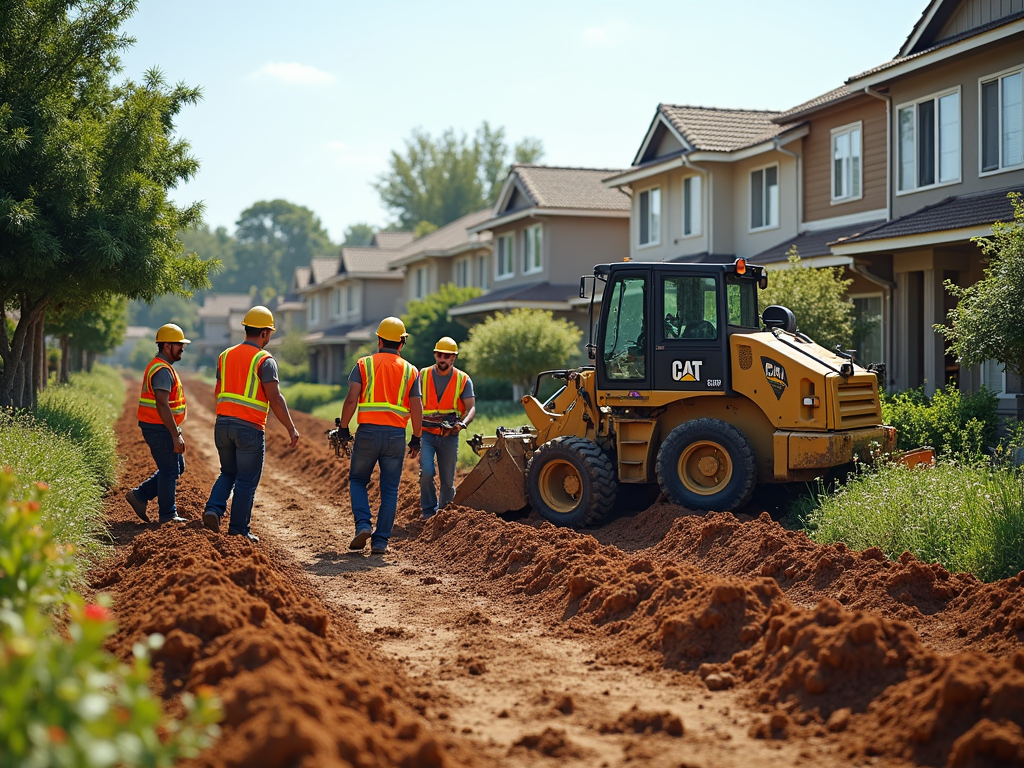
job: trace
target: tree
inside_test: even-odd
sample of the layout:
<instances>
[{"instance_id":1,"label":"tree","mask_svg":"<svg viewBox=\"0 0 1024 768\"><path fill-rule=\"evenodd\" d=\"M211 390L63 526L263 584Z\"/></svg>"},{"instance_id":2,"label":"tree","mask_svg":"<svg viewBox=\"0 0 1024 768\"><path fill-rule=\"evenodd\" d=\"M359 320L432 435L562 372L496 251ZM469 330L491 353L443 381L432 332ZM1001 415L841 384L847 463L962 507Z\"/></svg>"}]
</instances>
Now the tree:
<instances>
[{"instance_id":1,"label":"tree","mask_svg":"<svg viewBox=\"0 0 1024 768\"><path fill-rule=\"evenodd\" d=\"M219 263L211 277L211 290L218 292L228 292L247 291L249 286L240 287L234 283L239 274L235 251L236 243L225 227L221 226L212 231L207 224L181 231L178 236L187 251L196 253L201 260L211 263Z\"/></svg>"},{"instance_id":2,"label":"tree","mask_svg":"<svg viewBox=\"0 0 1024 768\"><path fill-rule=\"evenodd\" d=\"M945 287L957 300L957 305L946 314L950 326L935 325L935 330L944 336L962 366L975 366L987 360L995 360L1013 374L1024 375L1024 204L1020 193L1009 193L1015 219L1011 222L995 222L992 237L973 238L988 259L983 278L969 287L960 287L947 280Z\"/></svg>"},{"instance_id":3,"label":"tree","mask_svg":"<svg viewBox=\"0 0 1024 768\"><path fill-rule=\"evenodd\" d=\"M769 276L769 288L759 293L759 310L774 304L785 306L794 312L799 330L822 346L832 350L837 344L845 349L851 343L854 327L854 307L845 294L853 280L842 278L842 268L817 268L804 266L794 245L787 254L790 268L771 272Z\"/></svg>"},{"instance_id":4,"label":"tree","mask_svg":"<svg viewBox=\"0 0 1024 768\"><path fill-rule=\"evenodd\" d=\"M0 255L0 311L17 311L18 321L13 335L0 322L0 405L32 407L45 374L44 327L48 306L85 307L99 297L122 296L149 300L164 293L188 294L207 285L210 264L184 252L176 233L200 222L202 205L178 206L168 198L168 190L191 178L199 168L187 142L175 136L175 120L182 107L198 102L200 90L180 84L169 88L158 69L148 71L141 82L111 82L120 69L118 53L134 42L117 31L135 9L135 0L9 0L0 6Z\"/></svg>"},{"instance_id":5,"label":"tree","mask_svg":"<svg viewBox=\"0 0 1024 768\"><path fill-rule=\"evenodd\" d=\"M398 227L409 232L425 221L439 228L462 216L495 203L507 170L509 150L505 141L504 128L492 129L485 120L472 139L449 128L436 140L420 129L414 130L410 139L406 140L404 154L392 151L389 170L380 176L375 186L385 206L396 215ZM526 138L514 147L513 156L517 162L537 162L543 153L540 139Z\"/></svg>"},{"instance_id":6,"label":"tree","mask_svg":"<svg viewBox=\"0 0 1024 768\"><path fill-rule=\"evenodd\" d=\"M128 318L128 323L132 325L148 326L154 329L168 323L174 323L180 326L187 337L192 337L198 333L199 325L198 307L195 303L177 295L163 295L149 303L135 302L129 307Z\"/></svg>"},{"instance_id":7,"label":"tree","mask_svg":"<svg viewBox=\"0 0 1024 768\"><path fill-rule=\"evenodd\" d=\"M429 295L422 300L411 300L407 306L407 313L401 317L410 336L403 350L403 356L419 368L432 365L434 361L433 350L438 340L445 336L452 337L459 345L468 338L470 330L450 319L447 314L449 309L482 294L480 288L470 287L457 287L448 282L436 292Z\"/></svg>"},{"instance_id":8,"label":"tree","mask_svg":"<svg viewBox=\"0 0 1024 768\"><path fill-rule=\"evenodd\" d=\"M344 233L343 246L356 247L369 245L375 233L375 228L370 224L363 222L359 222L346 227Z\"/></svg>"},{"instance_id":9,"label":"tree","mask_svg":"<svg viewBox=\"0 0 1024 768\"><path fill-rule=\"evenodd\" d=\"M312 259L330 255L334 248L318 217L309 209L281 199L270 201L259 201L241 213L235 235L236 243L235 254L238 272L232 283L243 293L254 286L262 298L268 299L268 289L273 289L271 296L285 293L296 267L309 265Z\"/></svg>"},{"instance_id":10,"label":"tree","mask_svg":"<svg viewBox=\"0 0 1024 768\"><path fill-rule=\"evenodd\" d=\"M124 341L127 324L127 299L122 296L113 296L99 301L93 306L85 309L75 308L66 305L60 310L47 312L46 327L47 333L60 337L61 355L59 379L61 383L66 383L72 367L78 370L90 370L92 362L96 356L112 350ZM74 356L78 358L77 364L72 365Z\"/></svg>"},{"instance_id":11,"label":"tree","mask_svg":"<svg viewBox=\"0 0 1024 768\"><path fill-rule=\"evenodd\" d=\"M461 348L468 359L468 364L474 375L512 381L519 392L530 386L540 371L564 368L577 353L582 334L579 328L563 318L554 319L551 311L516 308L507 313L497 313L469 330L469 339Z\"/></svg>"}]
</instances>

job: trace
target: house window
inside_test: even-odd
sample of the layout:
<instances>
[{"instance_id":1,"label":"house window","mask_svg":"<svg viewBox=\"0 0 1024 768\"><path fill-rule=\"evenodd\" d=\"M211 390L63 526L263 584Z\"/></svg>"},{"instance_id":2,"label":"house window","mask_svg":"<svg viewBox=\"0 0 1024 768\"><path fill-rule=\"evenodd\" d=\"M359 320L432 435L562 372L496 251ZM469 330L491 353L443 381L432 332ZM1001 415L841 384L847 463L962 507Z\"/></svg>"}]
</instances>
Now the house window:
<instances>
[{"instance_id":1,"label":"house window","mask_svg":"<svg viewBox=\"0 0 1024 768\"><path fill-rule=\"evenodd\" d=\"M523 274L529 274L538 272L542 270L542 230L541 225L535 225L524 230L523 267Z\"/></svg>"},{"instance_id":2,"label":"house window","mask_svg":"<svg viewBox=\"0 0 1024 768\"><path fill-rule=\"evenodd\" d=\"M982 384L998 396L1013 396L1024 391L1024 387L1021 377L1006 371L1003 364L993 360L989 360L982 363L981 368Z\"/></svg>"},{"instance_id":3,"label":"house window","mask_svg":"<svg viewBox=\"0 0 1024 768\"><path fill-rule=\"evenodd\" d=\"M902 192L960 181L960 96L958 91L937 95L898 109L898 190Z\"/></svg>"},{"instance_id":4,"label":"house window","mask_svg":"<svg viewBox=\"0 0 1024 768\"><path fill-rule=\"evenodd\" d=\"M874 362L883 362L883 294L872 294L852 297L854 308L854 329L852 345L855 350L855 362L863 367Z\"/></svg>"},{"instance_id":5,"label":"house window","mask_svg":"<svg viewBox=\"0 0 1024 768\"><path fill-rule=\"evenodd\" d=\"M660 188L656 188L642 191L639 195L639 237L638 242L639 246L660 244Z\"/></svg>"},{"instance_id":6,"label":"house window","mask_svg":"<svg viewBox=\"0 0 1024 768\"><path fill-rule=\"evenodd\" d=\"M510 278L514 273L513 253L514 247L514 232L497 237L496 260L496 279L500 280Z\"/></svg>"},{"instance_id":7,"label":"house window","mask_svg":"<svg viewBox=\"0 0 1024 768\"><path fill-rule=\"evenodd\" d=\"M342 314L342 292L340 287L336 287L332 289L331 296L330 314L332 318L339 318Z\"/></svg>"},{"instance_id":8,"label":"house window","mask_svg":"<svg viewBox=\"0 0 1024 768\"><path fill-rule=\"evenodd\" d=\"M470 259L461 259L455 262L455 266L454 273L456 287L466 287L469 285Z\"/></svg>"},{"instance_id":9,"label":"house window","mask_svg":"<svg viewBox=\"0 0 1024 768\"><path fill-rule=\"evenodd\" d=\"M427 269L424 265L414 269L413 299L422 299L426 296L427 290Z\"/></svg>"},{"instance_id":10,"label":"house window","mask_svg":"<svg viewBox=\"0 0 1024 768\"><path fill-rule=\"evenodd\" d=\"M701 221L702 217L701 204L702 200L701 193L701 176L692 176L683 180L683 236L693 236L701 234Z\"/></svg>"},{"instance_id":11,"label":"house window","mask_svg":"<svg viewBox=\"0 0 1024 768\"><path fill-rule=\"evenodd\" d=\"M485 254L477 256L477 284L482 290L487 291L489 287L489 257Z\"/></svg>"},{"instance_id":12,"label":"house window","mask_svg":"<svg viewBox=\"0 0 1024 768\"><path fill-rule=\"evenodd\" d=\"M361 295L356 285L350 284L346 287L346 307L348 315L354 315L359 313L361 309L360 304L360 299Z\"/></svg>"},{"instance_id":13,"label":"house window","mask_svg":"<svg viewBox=\"0 0 1024 768\"><path fill-rule=\"evenodd\" d=\"M981 83L981 169L983 173L1021 166L1024 162L1024 72L1020 70L1012 73L1001 75Z\"/></svg>"},{"instance_id":14,"label":"house window","mask_svg":"<svg viewBox=\"0 0 1024 768\"><path fill-rule=\"evenodd\" d=\"M775 165L755 170L751 174L751 230L779 227L779 206L778 165Z\"/></svg>"},{"instance_id":15,"label":"house window","mask_svg":"<svg viewBox=\"0 0 1024 768\"><path fill-rule=\"evenodd\" d=\"M320 296L315 294L310 296L307 311L308 322L311 328L312 327L319 323Z\"/></svg>"},{"instance_id":16,"label":"house window","mask_svg":"<svg viewBox=\"0 0 1024 768\"><path fill-rule=\"evenodd\" d=\"M832 202L859 199L862 195L862 160L861 123L853 124L834 129L831 136L832 154Z\"/></svg>"}]
</instances>

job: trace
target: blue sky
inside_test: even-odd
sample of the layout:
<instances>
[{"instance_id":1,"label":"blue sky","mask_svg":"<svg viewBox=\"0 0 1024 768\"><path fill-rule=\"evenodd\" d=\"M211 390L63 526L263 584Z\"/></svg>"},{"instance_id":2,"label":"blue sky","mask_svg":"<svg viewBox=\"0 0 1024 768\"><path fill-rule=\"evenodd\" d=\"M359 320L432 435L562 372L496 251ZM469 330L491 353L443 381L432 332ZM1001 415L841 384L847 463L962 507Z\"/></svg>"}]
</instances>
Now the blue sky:
<instances>
[{"instance_id":1,"label":"blue sky","mask_svg":"<svg viewBox=\"0 0 1024 768\"><path fill-rule=\"evenodd\" d=\"M751 109L785 109L838 86L847 78L893 57L925 7L927 0L858 0L850 4L818 0L623 1L482 3L458 2L334 2L306 0L144 0L124 30L138 41L123 58L126 76L136 77L153 65L163 70L169 81L201 86L205 99L179 116L178 127L202 163L198 176L173 194L180 202L205 201L207 223L232 230L240 212L257 200L283 198L313 209L336 242L349 224L362 221L381 226L390 220L371 185L415 127L436 135L450 126L471 134L483 120L505 128L510 144L528 135L543 140L546 164L609 168L628 167L659 102Z\"/></svg>"}]
</instances>

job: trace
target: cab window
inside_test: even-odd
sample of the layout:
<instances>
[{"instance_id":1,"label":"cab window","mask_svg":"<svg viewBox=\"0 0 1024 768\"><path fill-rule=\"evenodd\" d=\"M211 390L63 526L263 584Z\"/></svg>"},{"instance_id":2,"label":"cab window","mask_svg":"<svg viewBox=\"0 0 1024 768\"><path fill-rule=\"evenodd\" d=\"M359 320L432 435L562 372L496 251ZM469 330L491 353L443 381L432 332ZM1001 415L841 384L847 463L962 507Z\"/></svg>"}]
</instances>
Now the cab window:
<instances>
[{"instance_id":1,"label":"cab window","mask_svg":"<svg viewBox=\"0 0 1024 768\"><path fill-rule=\"evenodd\" d=\"M645 349L646 345L646 280L641 277L626 277L615 282L608 307L607 324L604 339L603 358L608 378L614 380L640 380L646 377Z\"/></svg>"},{"instance_id":2,"label":"cab window","mask_svg":"<svg viewBox=\"0 0 1024 768\"><path fill-rule=\"evenodd\" d=\"M727 303L729 316L728 321L730 325L752 328L759 328L759 319L757 301L757 286L754 280L729 273L726 278L727 288Z\"/></svg>"},{"instance_id":3,"label":"cab window","mask_svg":"<svg viewBox=\"0 0 1024 768\"><path fill-rule=\"evenodd\" d=\"M674 276L664 278L662 283L664 315L662 339L716 339L718 334L718 311L716 281L713 277Z\"/></svg>"}]
</instances>

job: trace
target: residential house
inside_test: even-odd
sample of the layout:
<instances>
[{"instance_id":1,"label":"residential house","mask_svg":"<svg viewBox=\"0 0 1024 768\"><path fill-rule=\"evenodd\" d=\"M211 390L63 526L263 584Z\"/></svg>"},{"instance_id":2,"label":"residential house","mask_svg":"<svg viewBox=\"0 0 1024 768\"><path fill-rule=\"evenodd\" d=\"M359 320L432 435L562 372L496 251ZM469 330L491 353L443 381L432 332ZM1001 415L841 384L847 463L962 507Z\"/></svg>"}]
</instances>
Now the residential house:
<instances>
[{"instance_id":1,"label":"residential house","mask_svg":"<svg viewBox=\"0 0 1024 768\"><path fill-rule=\"evenodd\" d=\"M987 385L1002 395L1004 413L1014 409L1014 395L1021 392L1021 381L991 362L975 370L960 370L955 359L945 353L944 340L932 327L945 321L952 302L943 281L969 286L984 274L981 254L971 237L990 234L993 221L1010 219L1013 211L1005 195L1011 191L1024 191L1024 0L932 0L894 59L849 79L847 90L881 97L887 110L889 168L887 190L889 221L831 244L832 254L851 258L856 263L871 263L892 271L893 350L888 362L896 388L923 386L928 394L951 379L968 391Z\"/></svg>"},{"instance_id":2,"label":"residential house","mask_svg":"<svg viewBox=\"0 0 1024 768\"><path fill-rule=\"evenodd\" d=\"M189 357L193 359L195 365L206 365L215 366L217 357L225 349L244 340L244 331L242 327L242 319L254 302L248 293L209 293L204 296L203 306L197 311L202 328L198 339L194 339L189 351Z\"/></svg>"},{"instance_id":3,"label":"residential house","mask_svg":"<svg viewBox=\"0 0 1024 768\"><path fill-rule=\"evenodd\" d=\"M611 170L518 164L512 166L489 216L483 221L467 229L472 235L490 233L492 254L489 292L450 310L448 315L470 326L496 311L520 307L552 310L556 316L570 319L585 330L587 326L586 303L579 299L579 282L582 275L593 274L594 264L621 260L629 254L629 230L630 200L621 190L604 187L601 180L616 172Z\"/></svg>"},{"instance_id":4,"label":"residential house","mask_svg":"<svg viewBox=\"0 0 1024 768\"><path fill-rule=\"evenodd\" d=\"M479 287L485 292L490 289L492 281L491 232L470 232L469 228L474 227L491 217L491 209L487 208L464 216L434 231L409 242L391 264L391 268L405 268L404 301L421 300L448 282L460 287Z\"/></svg>"},{"instance_id":5,"label":"residential house","mask_svg":"<svg viewBox=\"0 0 1024 768\"><path fill-rule=\"evenodd\" d=\"M307 285L296 290L306 307L306 335L302 338L309 346L311 377L315 383L344 384L349 374L346 363L356 349L374 338L378 322L386 316L401 314L404 270L392 270L389 263L402 252L372 245L368 247L343 247L337 257L313 259L310 265ZM403 238L375 240L391 245L412 240L408 233L380 233L376 236L397 234Z\"/></svg>"}]
</instances>

